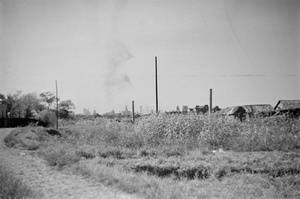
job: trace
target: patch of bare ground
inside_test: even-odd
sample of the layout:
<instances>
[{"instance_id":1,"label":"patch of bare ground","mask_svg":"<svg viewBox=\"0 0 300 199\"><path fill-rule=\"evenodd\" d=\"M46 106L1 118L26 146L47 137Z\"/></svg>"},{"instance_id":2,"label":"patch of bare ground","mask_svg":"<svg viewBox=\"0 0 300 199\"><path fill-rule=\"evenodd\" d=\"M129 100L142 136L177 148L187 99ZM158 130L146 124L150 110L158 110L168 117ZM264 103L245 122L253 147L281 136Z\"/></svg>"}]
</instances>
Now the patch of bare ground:
<instances>
[{"instance_id":1,"label":"patch of bare ground","mask_svg":"<svg viewBox=\"0 0 300 199\"><path fill-rule=\"evenodd\" d=\"M0 129L0 163L10 169L12 173L20 178L31 188L44 198L54 199L55 198L63 199L74 198L82 198L86 199L91 198L95 199L98 198L104 199L109 198L127 199L136 198L136 196L126 194L112 188L105 187L103 185L84 178L80 176L64 174L47 166L44 160L35 156L29 155L30 151L9 148L5 146L3 140L9 133L12 129Z\"/></svg>"}]
</instances>

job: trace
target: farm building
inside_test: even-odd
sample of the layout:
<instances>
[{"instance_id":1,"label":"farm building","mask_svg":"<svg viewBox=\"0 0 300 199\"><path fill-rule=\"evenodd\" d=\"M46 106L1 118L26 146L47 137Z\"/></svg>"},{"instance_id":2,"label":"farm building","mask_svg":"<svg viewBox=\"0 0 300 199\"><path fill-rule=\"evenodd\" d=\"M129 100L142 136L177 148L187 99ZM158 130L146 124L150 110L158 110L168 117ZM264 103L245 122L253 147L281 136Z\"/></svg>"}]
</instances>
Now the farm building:
<instances>
[{"instance_id":1,"label":"farm building","mask_svg":"<svg viewBox=\"0 0 300 199\"><path fill-rule=\"evenodd\" d=\"M212 110L212 113L217 112L221 110L222 109L218 107L220 106L214 106L216 107L212 108L211 112Z\"/></svg>"},{"instance_id":2,"label":"farm building","mask_svg":"<svg viewBox=\"0 0 300 199\"><path fill-rule=\"evenodd\" d=\"M254 117L260 117L271 116L274 112L274 110L272 106L268 104L261 104L257 105L251 105L235 106L226 108L221 110L220 112L222 115L233 116L238 118L241 120L245 119L247 117L251 118Z\"/></svg>"},{"instance_id":3,"label":"farm building","mask_svg":"<svg viewBox=\"0 0 300 199\"><path fill-rule=\"evenodd\" d=\"M279 100L274 109L275 109L276 114L289 113L293 115L298 116L300 115L300 100Z\"/></svg>"},{"instance_id":4,"label":"farm building","mask_svg":"<svg viewBox=\"0 0 300 199\"><path fill-rule=\"evenodd\" d=\"M236 106L231 109L230 110L228 114L231 115L232 115L237 118L238 118L242 121L245 117L246 110L241 106Z\"/></svg>"},{"instance_id":5,"label":"farm building","mask_svg":"<svg viewBox=\"0 0 300 199\"><path fill-rule=\"evenodd\" d=\"M197 105L195 108L197 114L201 114L204 115L207 111L208 113L209 108L208 105L201 106Z\"/></svg>"},{"instance_id":6,"label":"farm building","mask_svg":"<svg viewBox=\"0 0 300 199\"><path fill-rule=\"evenodd\" d=\"M224 116L232 116L237 117L242 121L245 116L246 110L241 106L234 106L232 107L228 107L217 112L219 116L219 114L220 114Z\"/></svg>"},{"instance_id":7,"label":"farm building","mask_svg":"<svg viewBox=\"0 0 300 199\"><path fill-rule=\"evenodd\" d=\"M269 104L258 104L256 105L243 105L242 107L245 109L246 113L246 114L249 118L254 117L260 117L271 116L274 112L274 108Z\"/></svg>"},{"instance_id":8,"label":"farm building","mask_svg":"<svg viewBox=\"0 0 300 199\"><path fill-rule=\"evenodd\" d=\"M187 113L188 111L188 106L183 106L182 111L182 113Z\"/></svg>"}]
</instances>

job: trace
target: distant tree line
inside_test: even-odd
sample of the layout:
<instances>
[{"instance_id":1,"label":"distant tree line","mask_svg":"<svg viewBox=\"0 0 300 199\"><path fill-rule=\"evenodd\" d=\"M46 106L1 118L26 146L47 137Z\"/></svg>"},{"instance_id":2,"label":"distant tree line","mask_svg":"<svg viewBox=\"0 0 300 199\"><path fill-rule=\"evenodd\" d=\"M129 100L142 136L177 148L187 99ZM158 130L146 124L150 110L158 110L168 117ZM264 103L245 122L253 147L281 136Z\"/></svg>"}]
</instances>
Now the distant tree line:
<instances>
[{"instance_id":1,"label":"distant tree line","mask_svg":"<svg viewBox=\"0 0 300 199\"><path fill-rule=\"evenodd\" d=\"M0 93L0 99L5 106L6 104L7 110L7 114L9 118L33 118L41 120L49 124L54 124L56 119L56 115L57 110L56 103L56 98L52 92L44 92L39 94L39 95L35 93L31 93L23 94L22 91L18 91L14 94L9 94L5 95ZM75 106L71 100L62 100L58 99L59 103L59 107L58 112L59 118L66 119L73 117L74 113Z\"/></svg>"}]
</instances>

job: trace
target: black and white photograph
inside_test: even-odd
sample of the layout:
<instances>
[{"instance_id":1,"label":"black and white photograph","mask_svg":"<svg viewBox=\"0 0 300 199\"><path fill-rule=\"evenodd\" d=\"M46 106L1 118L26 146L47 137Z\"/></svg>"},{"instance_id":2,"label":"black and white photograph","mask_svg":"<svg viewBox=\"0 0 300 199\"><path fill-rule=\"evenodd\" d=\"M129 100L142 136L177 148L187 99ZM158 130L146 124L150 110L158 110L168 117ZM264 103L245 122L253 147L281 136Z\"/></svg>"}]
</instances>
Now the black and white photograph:
<instances>
[{"instance_id":1,"label":"black and white photograph","mask_svg":"<svg viewBox=\"0 0 300 199\"><path fill-rule=\"evenodd\" d=\"M263 199L300 198L300 0L0 0L0 199L82 199L179 199L200 198Z\"/></svg>"}]
</instances>

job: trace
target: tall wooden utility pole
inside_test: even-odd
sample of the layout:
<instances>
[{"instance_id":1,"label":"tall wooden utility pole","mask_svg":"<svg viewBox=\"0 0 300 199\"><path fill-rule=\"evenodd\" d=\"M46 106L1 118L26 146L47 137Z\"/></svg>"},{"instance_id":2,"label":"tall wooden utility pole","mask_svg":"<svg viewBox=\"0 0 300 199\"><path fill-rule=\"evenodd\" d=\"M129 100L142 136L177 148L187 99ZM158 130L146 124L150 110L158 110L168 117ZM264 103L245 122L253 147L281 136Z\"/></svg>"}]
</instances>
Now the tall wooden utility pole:
<instances>
[{"instance_id":1,"label":"tall wooden utility pole","mask_svg":"<svg viewBox=\"0 0 300 199\"><path fill-rule=\"evenodd\" d=\"M209 115L212 111L212 89L210 89L210 94L209 107Z\"/></svg>"},{"instance_id":2,"label":"tall wooden utility pole","mask_svg":"<svg viewBox=\"0 0 300 199\"><path fill-rule=\"evenodd\" d=\"M135 119L134 106L134 101L132 101L132 119L133 123L135 123Z\"/></svg>"},{"instance_id":3,"label":"tall wooden utility pole","mask_svg":"<svg viewBox=\"0 0 300 199\"><path fill-rule=\"evenodd\" d=\"M58 102L58 91L57 84L57 80L55 81L56 83L56 101L57 113L56 117L57 116L56 127L58 130L58 122L59 114L58 109L59 111Z\"/></svg>"},{"instance_id":4,"label":"tall wooden utility pole","mask_svg":"<svg viewBox=\"0 0 300 199\"><path fill-rule=\"evenodd\" d=\"M156 113L158 113L158 87L157 72L157 57L155 57L155 78L156 92Z\"/></svg>"}]
</instances>

